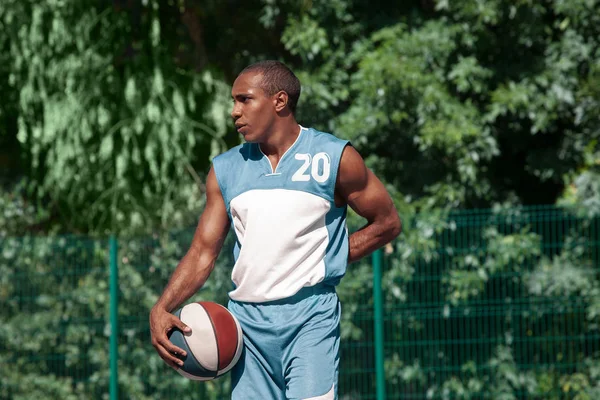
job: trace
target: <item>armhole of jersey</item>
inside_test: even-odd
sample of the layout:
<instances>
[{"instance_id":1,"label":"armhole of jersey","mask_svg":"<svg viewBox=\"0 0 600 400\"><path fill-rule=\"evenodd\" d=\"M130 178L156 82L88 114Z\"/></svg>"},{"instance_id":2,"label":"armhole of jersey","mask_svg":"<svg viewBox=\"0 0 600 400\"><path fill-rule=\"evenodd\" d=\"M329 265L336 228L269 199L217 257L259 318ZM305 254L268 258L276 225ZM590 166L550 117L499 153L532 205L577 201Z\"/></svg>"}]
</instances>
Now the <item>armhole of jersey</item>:
<instances>
[{"instance_id":1,"label":"armhole of jersey","mask_svg":"<svg viewBox=\"0 0 600 400\"><path fill-rule=\"evenodd\" d=\"M223 200L225 204L227 213L229 214L229 202L228 202L224 188L224 185L220 176L219 169L216 164L220 162L219 161L217 158L213 159L213 169Z\"/></svg>"},{"instance_id":2,"label":"armhole of jersey","mask_svg":"<svg viewBox=\"0 0 600 400\"><path fill-rule=\"evenodd\" d=\"M331 201L336 208L341 208L335 205L335 198L337 183L337 178L339 173L339 169L341 164L341 160L344 152L347 146L352 146L351 142L347 140L344 140L340 149L338 156L334 158L335 162L335 165L332 165L332 170L334 171L334 175L332 181L333 181L333 185L331 197Z\"/></svg>"}]
</instances>

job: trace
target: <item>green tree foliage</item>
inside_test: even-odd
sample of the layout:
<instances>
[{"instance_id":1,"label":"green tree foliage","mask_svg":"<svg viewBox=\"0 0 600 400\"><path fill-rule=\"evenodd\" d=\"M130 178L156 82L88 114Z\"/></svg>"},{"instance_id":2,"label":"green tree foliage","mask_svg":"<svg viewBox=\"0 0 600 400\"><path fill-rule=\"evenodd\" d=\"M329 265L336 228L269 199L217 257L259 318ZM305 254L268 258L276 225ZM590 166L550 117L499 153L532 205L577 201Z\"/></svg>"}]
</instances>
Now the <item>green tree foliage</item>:
<instances>
[{"instance_id":1,"label":"green tree foliage","mask_svg":"<svg viewBox=\"0 0 600 400\"><path fill-rule=\"evenodd\" d=\"M236 141L227 122L227 90L237 71L251 60L278 57L294 67L304 85L299 114L300 121L351 139L373 167L412 209L487 207L497 203L524 204L552 204L569 186L595 206L598 148L598 22L595 0L531 2L527 0L412 1L398 5L382 2L375 7L363 0L319 2L264 1L236 9L231 17L220 2L207 2L201 7L191 2L96 2L84 6L77 2L5 2L0 15L3 48L2 89L9 101L2 104L0 114L7 128L2 135L3 157L14 163L16 153L24 166L18 175L27 175L38 195L51 203L57 221L71 231L142 230L171 223L189 224L190 214L182 215L183 209L198 211L193 178L197 170L201 182L211 157ZM243 33L251 24L253 35Z\"/></svg>"},{"instance_id":2,"label":"green tree foliage","mask_svg":"<svg viewBox=\"0 0 600 400\"><path fill-rule=\"evenodd\" d=\"M61 2L9 1L0 12L10 68L9 84L17 92L18 101L9 105L18 109L16 137L21 145L22 155L29 163L28 175L36 195L50 202L52 211L60 214L60 224L72 231L97 231L126 228L130 231L148 231L148 226L187 225L193 223L191 210L197 213L200 198L195 181L200 182L195 170L204 170L210 158L226 148L227 89L216 71L206 68L194 74L185 53L192 41L180 29L173 31L170 26L180 17L177 7L154 1L126 10L106 2L83 3L76 1Z\"/></svg>"},{"instance_id":3,"label":"green tree foliage","mask_svg":"<svg viewBox=\"0 0 600 400\"><path fill-rule=\"evenodd\" d=\"M296 9L288 15L289 22L282 38L289 52L302 58L300 69L307 88L302 105L303 116L318 125L352 139L378 172L418 209L437 207L488 207L496 203L527 204L552 204L563 191L564 183L576 181L577 171L590 153L598 160L598 117L594 110L598 104L599 25L596 1L473 1L414 2L407 10L392 4L368 8L362 1L318 3L307 9Z\"/></svg>"}]
</instances>

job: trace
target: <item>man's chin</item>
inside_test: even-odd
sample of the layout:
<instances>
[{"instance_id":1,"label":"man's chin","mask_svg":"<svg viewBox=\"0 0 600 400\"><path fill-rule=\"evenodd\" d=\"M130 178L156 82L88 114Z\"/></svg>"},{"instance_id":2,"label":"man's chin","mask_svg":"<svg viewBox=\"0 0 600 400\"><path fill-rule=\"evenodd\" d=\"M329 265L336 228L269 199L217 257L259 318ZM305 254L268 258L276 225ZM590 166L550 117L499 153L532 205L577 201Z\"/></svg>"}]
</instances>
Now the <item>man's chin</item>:
<instances>
[{"instance_id":1,"label":"man's chin","mask_svg":"<svg viewBox=\"0 0 600 400\"><path fill-rule=\"evenodd\" d=\"M248 143L256 143L258 142L258 138L253 136L254 135L248 134L242 134L243 139Z\"/></svg>"}]
</instances>

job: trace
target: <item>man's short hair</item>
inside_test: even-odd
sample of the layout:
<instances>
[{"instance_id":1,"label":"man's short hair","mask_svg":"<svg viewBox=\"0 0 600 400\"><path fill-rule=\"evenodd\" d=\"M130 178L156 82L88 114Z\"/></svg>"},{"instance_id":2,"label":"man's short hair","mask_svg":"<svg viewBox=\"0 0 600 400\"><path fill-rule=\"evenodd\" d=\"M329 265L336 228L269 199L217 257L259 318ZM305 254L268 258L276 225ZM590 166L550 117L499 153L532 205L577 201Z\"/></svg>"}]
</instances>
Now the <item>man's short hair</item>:
<instances>
[{"instance_id":1,"label":"man's short hair","mask_svg":"<svg viewBox=\"0 0 600 400\"><path fill-rule=\"evenodd\" d=\"M288 95L288 105L293 114L295 114L297 103L300 96L301 88L300 81L290 69L284 64L278 61L271 60L267 60L252 64L246 67L239 75L248 72L258 72L263 74L262 87L269 97L280 91L285 91Z\"/></svg>"}]
</instances>

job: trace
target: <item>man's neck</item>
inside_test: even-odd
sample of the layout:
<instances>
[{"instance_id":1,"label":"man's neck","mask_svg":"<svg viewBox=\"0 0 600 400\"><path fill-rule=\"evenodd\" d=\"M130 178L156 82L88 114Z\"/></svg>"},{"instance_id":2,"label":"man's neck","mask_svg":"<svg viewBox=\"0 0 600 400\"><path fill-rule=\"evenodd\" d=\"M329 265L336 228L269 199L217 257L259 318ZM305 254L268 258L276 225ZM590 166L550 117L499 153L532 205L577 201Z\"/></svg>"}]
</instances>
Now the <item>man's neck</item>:
<instances>
[{"instance_id":1,"label":"man's neck","mask_svg":"<svg viewBox=\"0 0 600 400\"><path fill-rule=\"evenodd\" d=\"M300 133L301 129L300 125L295 120L294 122L280 127L276 127L265 142L260 143L259 145L263 153L269 157L279 160L283 155L293 144L297 139Z\"/></svg>"}]
</instances>

